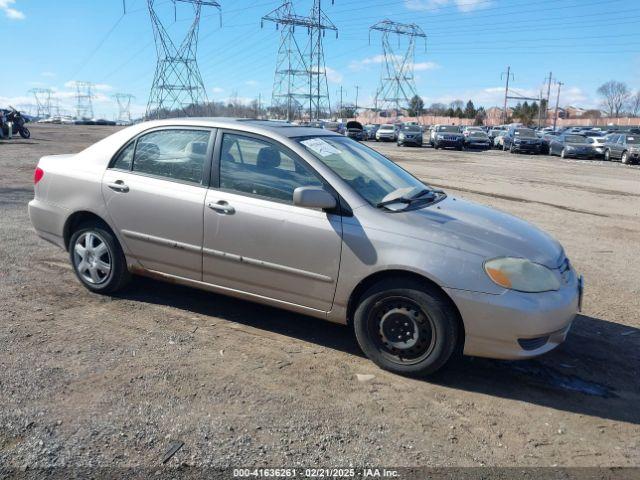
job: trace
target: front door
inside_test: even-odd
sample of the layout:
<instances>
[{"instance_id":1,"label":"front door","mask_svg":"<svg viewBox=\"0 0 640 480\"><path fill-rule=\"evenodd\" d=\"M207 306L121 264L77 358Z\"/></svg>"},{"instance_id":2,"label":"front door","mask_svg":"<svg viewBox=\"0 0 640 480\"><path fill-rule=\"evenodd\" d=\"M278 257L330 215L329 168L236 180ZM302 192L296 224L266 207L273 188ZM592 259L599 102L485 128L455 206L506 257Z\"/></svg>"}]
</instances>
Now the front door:
<instances>
[{"instance_id":1,"label":"front door","mask_svg":"<svg viewBox=\"0 0 640 480\"><path fill-rule=\"evenodd\" d=\"M204 220L203 281L220 286L325 312L331 310L340 264L342 229L341 217L337 214L295 206L292 202L293 190L300 186L323 186L323 182L304 161L281 145L260 137L226 132L218 142L219 188L211 188L207 193Z\"/></svg>"},{"instance_id":2,"label":"front door","mask_svg":"<svg viewBox=\"0 0 640 480\"><path fill-rule=\"evenodd\" d=\"M124 243L144 268L196 280L202 280L202 250L203 216L212 146L212 131L205 129L191 129L182 127L159 129L138 137L121 151L103 177L102 189L108 212Z\"/></svg>"}]
</instances>

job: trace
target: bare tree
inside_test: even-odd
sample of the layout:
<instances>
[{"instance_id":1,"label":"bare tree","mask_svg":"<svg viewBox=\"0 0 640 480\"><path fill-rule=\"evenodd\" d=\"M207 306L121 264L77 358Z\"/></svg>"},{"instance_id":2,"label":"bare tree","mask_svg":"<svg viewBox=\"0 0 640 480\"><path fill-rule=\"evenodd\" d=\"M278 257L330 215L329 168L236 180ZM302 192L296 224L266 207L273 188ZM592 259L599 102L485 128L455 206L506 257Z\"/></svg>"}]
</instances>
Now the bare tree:
<instances>
[{"instance_id":1,"label":"bare tree","mask_svg":"<svg viewBox=\"0 0 640 480\"><path fill-rule=\"evenodd\" d=\"M632 116L637 117L640 112L640 90L636 91L630 98L629 103L629 110Z\"/></svg>"},{"instance_id":2,"label":"bare tree","mask_svg":"<svg viewBox=\"0 0 640 480\"><path fill-rule=\"evenodd\" d=\"M628 87L625 83L612 80L605 83L598 88L597 92L603 99L603 104L609 113L609 116L618 118L622 110L626 104L630 96L630 92Z\"/></svg>"}]
</instances>

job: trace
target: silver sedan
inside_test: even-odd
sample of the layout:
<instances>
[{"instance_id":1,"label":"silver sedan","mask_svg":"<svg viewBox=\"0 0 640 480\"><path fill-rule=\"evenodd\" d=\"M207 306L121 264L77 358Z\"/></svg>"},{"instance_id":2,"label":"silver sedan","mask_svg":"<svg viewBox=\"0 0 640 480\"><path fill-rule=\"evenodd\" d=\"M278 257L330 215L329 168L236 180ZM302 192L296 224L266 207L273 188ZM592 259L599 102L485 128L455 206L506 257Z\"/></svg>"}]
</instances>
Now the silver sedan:
<instances>
[{"instance_id":1,"label":"silver sedan","mask_svg":"<svg viewBox=\"0 0 640 480\"><path fill-rule=\"evenodd\" d=\"M133 275L144 275L275 306L351 326L364 353L382 368L408 375L425 375L440 369L456 351L471 355L510 359L527 358L547 352L564 341L581 301L582 283L558 242L539 229L510 215L452 196L422 183L390 160L364 145L326 130L265 121L222 119L181 119L145 123L126 128L75 155L54 155L41 158L34 174L35 197L29 204L29 215L37 234L67 250L78 280L93 293L110 294L123 288Z\"/></svg>"}]
</instances>

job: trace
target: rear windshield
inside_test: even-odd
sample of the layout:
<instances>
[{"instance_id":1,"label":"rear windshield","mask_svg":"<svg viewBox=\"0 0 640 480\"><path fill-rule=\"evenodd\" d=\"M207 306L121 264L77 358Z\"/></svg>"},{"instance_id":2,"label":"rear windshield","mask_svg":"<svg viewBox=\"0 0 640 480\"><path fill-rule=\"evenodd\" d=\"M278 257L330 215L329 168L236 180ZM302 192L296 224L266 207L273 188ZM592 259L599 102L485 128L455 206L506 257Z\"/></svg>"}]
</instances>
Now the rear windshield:
<instances>
[{"instance_id":1,"label":"rear windshield","mask_svg":"<svg viewBox=\"0 0 640 480\"><path fill-rule=\"evenodd\" d=\"M588 143L588 142L587 138L581 135L568 135L565 137L565 141L569 143Z\"/></svg>"},{"instance_id":2,"label":"rear windshield","mask_svg":"<svg viewBox=\"0 0 640 480\"><path fill-rule=\"evenodd\" d=\"M458 133L459 132L459 128L456 126L439 126L437 130L437 131L442 132L454 132Z\"/></svg>"},{"instance_id":3,"label":"rear windshield","mask_svg":"<svg viewBox=\"0 0 640 480\"><path fill-rule=\"evenodd\" d=\"M404 131L419 132L423 131L421 129L421 127L414 125L406 125L408 126L403 126L402 129Z\"/></svg>"},{"instance_id":4,"label":"rear windshield","mask_svg":"<svg viewBox=\"0 0 640 480\"><path fill-rule=\"evenodd\" d=\"M536 137L535 131L534 131L530 129L516 129L514 133L515 135L523 137Z\"/></svg>"},{"instance_id":5,"label":"rear windshield","mask_svg":"<svg viewBox=\"0 0 640 480\"><path fill-rule=\"evenodd\" d=\"M640 136L627 136L627 143L630 144L640 144Z\"/></svg>"}]
</instances>

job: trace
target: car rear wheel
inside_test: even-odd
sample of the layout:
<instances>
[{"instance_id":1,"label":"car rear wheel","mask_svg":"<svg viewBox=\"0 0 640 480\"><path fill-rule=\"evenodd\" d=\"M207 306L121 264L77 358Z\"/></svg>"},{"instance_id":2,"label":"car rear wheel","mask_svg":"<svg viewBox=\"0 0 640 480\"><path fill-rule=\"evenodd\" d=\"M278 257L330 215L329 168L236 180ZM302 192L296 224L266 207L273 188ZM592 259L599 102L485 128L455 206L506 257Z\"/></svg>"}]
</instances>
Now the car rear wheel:
<instances>
[{"instance_id":1,"label":"car rear wheel","mask_svg":"<svg viewBox=\"0 0 640 480\"><path fill-rule=\"evenodd\" d=\"M566 150L564 147L561 151L561 155L560 153L561 158L565 159L566 157Z\"/></svg>"},{"instance_id":2,"label":"car rear wheel","mask_svg":"<svg viewBox=\"0 0 640 480\"><path fill-rule=\"evenodd\" d=\"M399 374L411 376L424 376L434 373L445 365L454 352L458 338L458 314L444 296L437 290L413 281L390 280L378 283L367 290L363 295L354 315L354 328L357 340L364 354L381 368Z\"/></svg>"},{"instance_id":3,"label":"car rear wheel","mask_svg":"<svg viewBox=\"0 0 640 480\"><path fill-rule=\"evenodd\" d=\"M83 285L88 289L97 293L108 294L113 293L123 288L130 279L130 275L128 271L124 254L117 240L111 232L101 224L97 222L84 224L72 234L69 244L69 255L75 274Z\"/></svg>"}]
</instances>

